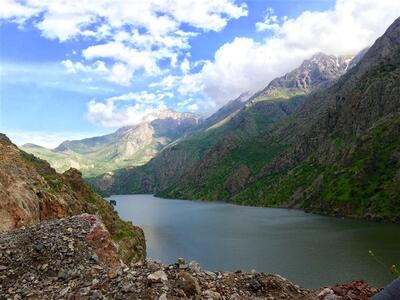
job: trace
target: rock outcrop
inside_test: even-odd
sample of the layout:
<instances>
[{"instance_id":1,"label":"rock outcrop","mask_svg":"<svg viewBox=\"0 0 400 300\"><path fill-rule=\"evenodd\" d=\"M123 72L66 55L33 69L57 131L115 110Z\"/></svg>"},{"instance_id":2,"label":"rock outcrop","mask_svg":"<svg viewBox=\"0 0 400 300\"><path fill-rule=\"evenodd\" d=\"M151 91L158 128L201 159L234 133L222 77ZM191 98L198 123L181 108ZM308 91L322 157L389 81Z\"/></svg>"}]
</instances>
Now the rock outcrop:
<instances>
[{"instance_id":1,"label":"rock outcrop","mask_svg":"<svg viewBox=\"0 0 400 300\"><path fill-rule=\"evenodd\" d=\"M118 246L118 252L125 261L139 261L145 259L145 244L143 231L130 223L122 221L113 209L112 205L95 193L91 189L83 180L79 171L71 169L62 174L58 174L48 163L20 150L4 135L0 135L0 230L5 230L27 226L48 220L85 213L97 214L102 220Z\"/></svg>"},{"instance_id":2,"label":"rock outcrop","mask_svg":"<svg viewBox=\"0 0 400 300\"><path fill-rule=\"evenodd\" d=\"M324 53L318 53L306 60L296 69L288 73L281 77L274 79L265 89L260 92L258 96L261 97L271 94L274 90L278 90L283 88L289 90L301 90L308 92L318 89L322 89L331 86L338 78L346 73L352 63L353 56L340 56L328 55ZM359 59L358 54L356 59Z\"/></svg>"},{"instance_id":3,"label":"rock outcrop","mask_svg":"<svg viewBox=\"0 0 400 300\"><path fill-rule=\"evenodd\" d=\"M168 299L290 299L294 300L343 299L366 300L365 295L374 295L377 291L360 282L312 291L300 287L280 276L255 272L247 273L241 271L233 272L212 272L204 270L195 262L186 263L183 259L179 259L176 264L166 265L152 261L126 265L119 260L114 243L104 226L96 216L85 214L77 216L45 222L29 227L16 229L0 233L0 299ZM344 298L337 297L342 294Z\"/></svg>"}]
</instances>

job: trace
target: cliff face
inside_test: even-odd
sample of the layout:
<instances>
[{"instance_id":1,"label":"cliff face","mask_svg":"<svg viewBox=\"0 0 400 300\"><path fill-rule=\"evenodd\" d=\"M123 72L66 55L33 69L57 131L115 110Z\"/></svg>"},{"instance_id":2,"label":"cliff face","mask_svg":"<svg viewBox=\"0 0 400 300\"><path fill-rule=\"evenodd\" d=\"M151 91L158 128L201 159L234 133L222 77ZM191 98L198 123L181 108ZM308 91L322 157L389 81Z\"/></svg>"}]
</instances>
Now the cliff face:
<instances>
[{"instance_id":1,"label":"cliff face","mask_svg":"<svg viewBox=\"0 0 400 300\"><path fill-rule=\"evenodd\" d=\"M99 215L116 242L119 246L119 252L125 261L137 261L145 258L145 244L143 231L139 228L121 220L108 202L92 191L88 185L82 180L80 172L74 169L69 170L62 174L58 174L48 163L22 151L9 141L5 135L0 135L0 230L4 230L26 226L48 220L79 214L86 212Z\"/></svg>"},{"instance_id":2,"label":"cliff face","mask_svg":"<svg viewBox=\"0 0 400 300\"><path fill-rule=\"evenodd\" d=\"M281 77L275 79L270 82L267 87L257 94L257 98L264 98L273 96L276 93L282 90L286 91L286 93L307 93L319 89L323 89L328 87L335 83L338 78L343 75L356 64L360 60L364 53L363 51L355 56L340 56L328 55L324 53L318 53L314 55L309 59L305 60L299 67Z\"/></svg>"}]
</instances>

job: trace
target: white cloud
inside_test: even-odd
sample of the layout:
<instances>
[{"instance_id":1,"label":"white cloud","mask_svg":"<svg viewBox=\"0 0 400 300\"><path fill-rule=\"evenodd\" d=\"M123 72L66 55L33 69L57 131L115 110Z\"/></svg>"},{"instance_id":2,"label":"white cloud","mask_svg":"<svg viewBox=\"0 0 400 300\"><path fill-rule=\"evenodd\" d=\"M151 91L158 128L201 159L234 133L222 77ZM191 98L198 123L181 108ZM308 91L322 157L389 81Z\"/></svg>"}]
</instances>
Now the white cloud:
<instances>
[{"instance_id":1,"label":"white cloud","mask_svg":"<svg viewBox=\"0 0 400 300\"><path fill-rule=\"evenodd\" d=\"M89 65L84 65L80 62L75 63L70 60L65 60L61 62L62 64L66 69L68 73L77 73L81 72L88 73L108 73L109 71L106 66L104 62L100 61L98 61L94 62L91 66Z\"/></svg>"},{"instance_id":2,"label":"white cloud","mask_svg":"<svg viewBox=\"0 0 400 300\"><path fill-rule=\"evenodd\" d=\"M129 85L130 82L133 76L133 71L126 65L122 63L116 63L112 66L110 74L107 78L112 82L118 83L122 85Z\"/></svg>"},{"instance_id":3,"label":"white cloud","mask_svg":"<svg viewBox=\"0 0 400 300\"><path fill-rule=\"evenodd\" d=\"M183 74L187 74L190 70L190 64L189 60L185 57L180 66L181 71Z\"/></svg>"},{"instance_id":4,"label":"white cloud","mask_svg":"<svg viewBox=\"0 0 400 300\"><path fill-rule=\"evenodd\" d=\"M193 26L204 29L218 31L222 29L226 26L228 20L232 18L236 19L242 16L247 16L247 8L245 4L235 5L234 1L220 0L175 0L170 3L171 14L176 18L177 21L190 24ZM227 17L222 17L224 15Z\"/></svg>"},{"instance_id":5,"label":"white cloud","mask_svg":"<svg viewBox=\"0 0 400 300\"><path fill-rule=\"evenodd\" d=\"M26 6L17 2L13 0L0 0L0 19L5 19L10 20L19 24L23 23L28 19L36 15L40 10L32 7Z\"/></svg>"},{"instance_id":6,"label":"white cloud","mask_svg":"<svg viewBox=\"0 0 400 300\"><path fill-rule=\"evenodd\" d=\"M78 60L68 59L62 62L68 73L100 76L112 82L129 86L141 72L150 76L156 76L160 80L149 85L150 90L159 88L161 94L171 91L181 94L179 99L194 99L181 107L209 113L245 91L255 91L265 86L274 78L280 76L298 66L303 60L320 51L330 54L353 54L373 43L400 13L400 0L337 0L334 8L324 11L306 11L294 18L278 17L272 9L267 9L264 18L255 24L255 30L268 33L263 41L245 37L237 37L217 50L212 60L200 61L189 61L190 38L206 31L218 31L223 29L229 20L247 15L247 7L238 0L149 0L145 1L111 0L65 0L61 1L47 0L0 0L0 18L21 24L29 20L41 30L43 36L62 41L84 38L88 46L72 57L81 56ZM137 122L143 111L163 108L163 103L141 103L137 93L128 100L92 101L89 107L92 111L89 116L93 122L107 126ZM119 112L122 117L115 117Z\"/></svg>"},{"instance_id":7,"label":"white cloud","mask_svg":"<svg viewBox=\"0 0 400 300\"><path fill-rule=\"evenodd\" d=\"M258 42L250 38L236 38L231 42L220 47L215 54L213 61L206 62L199 73L186 76L186 82L195 82L197 87L201 88L203 93L213 101L216 107L223 105L229 100L248 90L255 91L265 86L273 79L297 67L302 61L318 51L336 55L353 54L372 44L399 15L400 9L400 1L388 0L337 0L336 5L330 10L319 12L306 11L296 18L283 18L278 26L278 20L270 10L262 26L259 22L259 29L272 29L275 34L264 41Z\"/></svg>"},{"instance_id":8,"label":"white cloud","mask_svg":"<svg viewBox=\"0 0 400 300\"><path fill-rule=\"evenodd\" d=\"M157 64L158 60L168 57L172 60L174 60L174 54L168 51L141 51L134 48L128 47L119 42L109 42L109 43L90 46L82 52L83 56L86 60L101 59L112 59L118 61L111 66L108 78L113 82L127 85L131 80L136 70L145 70L146 74L153 75L162 73Z\"/></svg>"},{"instance_id":9,"label":"white cloud","mask_svg":"<svg viewBox=\"0 0 400 300\"><path fill-rule=\"evenodd\" d=\"M257 31L261 32L262 31L267 31L269 30L275 32L279 31L280 25L279 27L278 18L279 17L274 14L274 10L272 8L268 8L266 12L266 14L263 21L262 22L258 22L256 23L256 27Z\"/></svg>"},{"instance_id":10,"label":"white cloud","mask_svg":"<svg viewBox=\"0 0 400 300\"><path fill-rule=\"evenodd\" d=\"M129 93L114 97L112 97L104 101L99 101L93 100L89 102L87 116L90 121L96 124L98 124L104 127L117 128L124 126L139 124L147 115L167 109L167 107L164 102L164 99L170 98L174 95L168 92L164 93L159 93L155 94L144 91L136 93Z\"/></svg>"},{"instance_id":11,"label":"white cloud","mask_svg":"<svg viewBox=\"0 0 400 300\"><path fill-rule=\"evenodd\" d=\"M186 107L189 112L197 112L199 108L198 104L196 103L192 103L194 104L191 104L187 106Z\"/></svg>"},{"instance_id":12,"label":"white cloud","mask_svg":"<svg viewBox=\"0 0 400 300\"><path fill-rule=\"evenodd\" d=\"M57 39L61 42L82 37L89 38L92 44L82 52L84 60L79 62L82 66L75 65L75 71L96 72L113 82L125 85L130 83L136 72L143 70L145 74L152 75L160 74L159 62L169 60L169 67L175 68L181 50L189 48L189 39L202 31L218 31L224 28L230 19L235 19L247 15L247 8L245 4L237 5L234 0L148 0L144 1L112 0L66 0L62 1L46 0L0 0L0 19L4 19L21 24L32 18L34 25L41 31L43 36L50 39ZM101 60L107 67L107 73L102 69L93 68L89 62L94 59ZM189 25L197 32L184 31L181 25Z\"/></svg>"},{"instance_id":13,"label":"white cloud","mask_svg":"<svg viewBox=\"0 0 400 300\"><path fill-rule=\"evenodd\" d=\"M168 75L164 77L163 77L161 81L149 84L149 87L154 88L160 88L164 90L171 90L175 88L180 77L178 76Z\"/></svg>"}]
</instances>

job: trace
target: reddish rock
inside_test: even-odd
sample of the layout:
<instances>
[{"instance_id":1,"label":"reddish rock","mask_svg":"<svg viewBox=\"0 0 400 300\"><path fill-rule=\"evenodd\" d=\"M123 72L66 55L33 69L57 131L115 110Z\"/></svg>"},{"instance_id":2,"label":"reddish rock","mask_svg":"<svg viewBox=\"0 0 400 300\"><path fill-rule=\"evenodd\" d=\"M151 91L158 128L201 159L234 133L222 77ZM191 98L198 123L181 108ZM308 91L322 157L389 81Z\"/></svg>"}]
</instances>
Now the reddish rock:
<instances>
[{"instance_id":1,"label":"reddish rock","mask_svg":"<svg viewBox=\"0 0 400 300\"><path fill-rule=\"evenodd\" d=\"M118 255L118 249L116 245L113 241L111 236L109 232L102 222L94 215L83 215L82 217L93 224L91 229L89 233L85 236L85 240L95 251L99 259L104 263L113 268L119 267L121 266L121 262Z\"/></svg>"},{"instance_id":2,"label":"reddish rock","mask_svg":"<svg viewBox=\"0 0 400 300\"><path fill-rule=\"evenodd\" d=\"M369 299L378 292L378 290L369 286L368 283L362 280L357 280L349 283L342 284L338 284L335 286L331 288L334 294L343 298L343 300L367 300Z\"/></svg>"}]
</instances>

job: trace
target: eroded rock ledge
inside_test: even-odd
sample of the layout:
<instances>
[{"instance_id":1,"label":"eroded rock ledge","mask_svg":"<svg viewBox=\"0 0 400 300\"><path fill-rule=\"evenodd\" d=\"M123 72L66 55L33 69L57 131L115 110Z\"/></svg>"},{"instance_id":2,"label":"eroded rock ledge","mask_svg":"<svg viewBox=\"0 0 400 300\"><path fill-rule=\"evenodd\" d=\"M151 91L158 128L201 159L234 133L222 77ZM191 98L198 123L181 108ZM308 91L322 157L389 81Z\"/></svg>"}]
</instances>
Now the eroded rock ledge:
<instances>
[{"instance_id":1,"label":"eroded rock ledge","mask_svg":"<svg viewBox=\"0 0 400 300\"><path fill-rule=\"evenodd\" d=\"M115 244L106 228L97 216L86 214L45 222L30 227L16 229L0 233L0 299L178 299L281 299L367 299L376 291L370 289L363 283L313 291L302 288L277 275L252 272L215 272L205 271L195 262L186 263L183 259L179 259L175 265L165 265L151 261L126 266L118 257L118 244ZM338 297L336 293L349 293L349 290L355 298Z\"/></svg>"}]
</instances>

